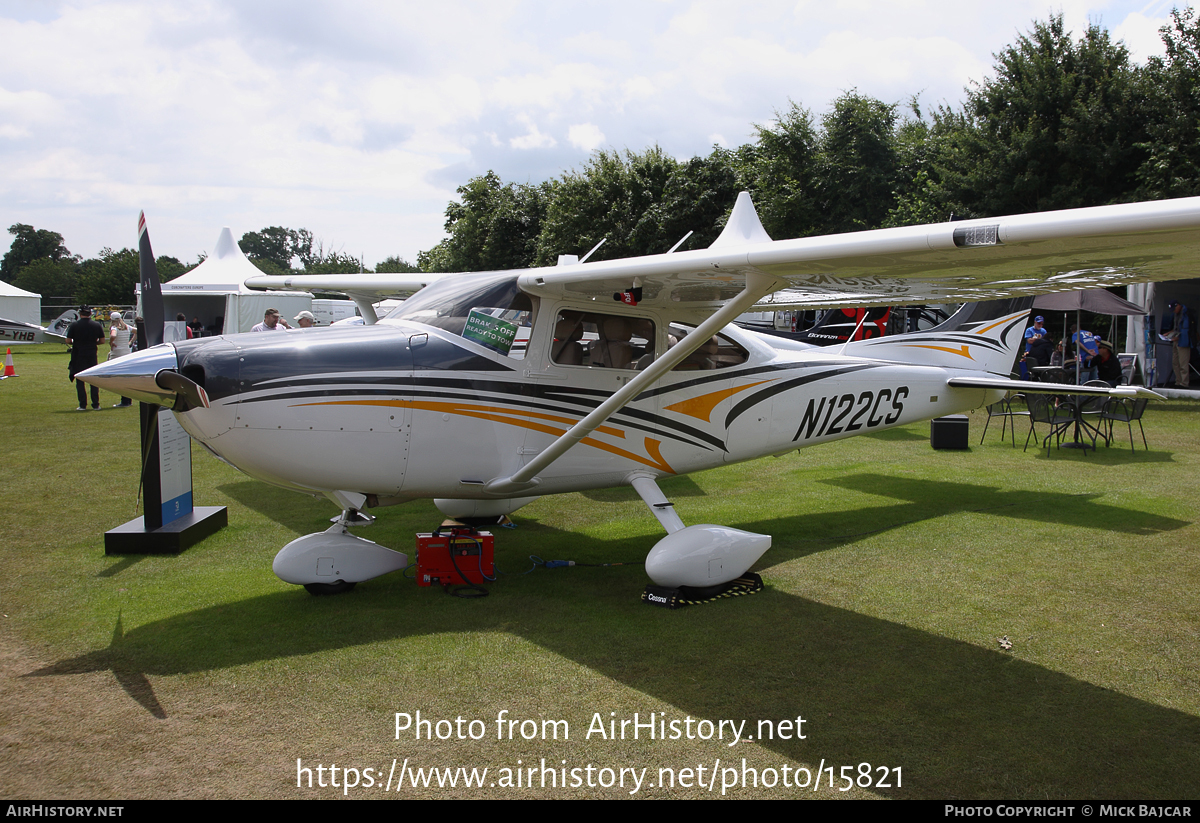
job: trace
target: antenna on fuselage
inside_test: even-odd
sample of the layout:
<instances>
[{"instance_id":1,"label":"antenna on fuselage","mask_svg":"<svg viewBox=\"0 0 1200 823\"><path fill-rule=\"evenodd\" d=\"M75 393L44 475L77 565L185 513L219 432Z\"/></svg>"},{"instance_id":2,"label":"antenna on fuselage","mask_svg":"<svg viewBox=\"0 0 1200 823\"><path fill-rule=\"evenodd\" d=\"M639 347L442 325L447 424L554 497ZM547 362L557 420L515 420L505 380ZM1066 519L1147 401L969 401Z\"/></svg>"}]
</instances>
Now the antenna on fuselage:
<instances>
[{"instance_id":1,"label":"antenna on fuselage","mask_svg":"<svg viewBox=\"0 0 1200 823\"><path fill-rule=\"evenodd\" d=\"M838 352L839 355L844 354L844 351L850 342L854 341L867 318L869 312L869 308L865 307L861 309L863 314L851 335L842 345Z\"/></svg>"}]
</instances>

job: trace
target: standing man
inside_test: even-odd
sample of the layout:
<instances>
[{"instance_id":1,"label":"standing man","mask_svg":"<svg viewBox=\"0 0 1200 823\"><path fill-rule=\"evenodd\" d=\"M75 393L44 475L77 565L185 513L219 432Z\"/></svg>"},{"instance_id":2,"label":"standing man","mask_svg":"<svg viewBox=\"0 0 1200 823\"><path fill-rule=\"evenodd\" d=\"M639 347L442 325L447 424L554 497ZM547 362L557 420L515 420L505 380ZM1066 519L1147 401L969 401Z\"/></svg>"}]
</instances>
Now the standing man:
<instances>
[{"instance_id":1,"label":"standing man","mask_svg":"<svg viewBox=\"0 0 1200 823\"><path fill-rule=\"evenodd\" d=\"M274 308L268 308L265 312L263 322L254 326L251 330L252 332L273 331L283 330L291 327L281 317L279 311Z\"/></svg>"},{"instance_id":2,"label":"standing man","mask_svg":"<svg viewBox=\"0 0 1200 823\"><path fill-rule=\"evenodd\" d=\"M75 382L79 402L78 411L87 411L87 390L83 381L76 380L76 374L98 364L98 347L104 338L104 331L100 324L91 319L91 307L84 305L79 308L80 318L69 326L66 333L67 343L72 346L69 364L69 379ZM99 388L92 384L91 389L92 410L99 410Z\"/></svg>"},{"instance_id":3,"label":"standing man","mask_svg":"<svg viewBox=\"0 0 1200 823\"><path fill-rule=\"evenodd\" d=\"M1097 340L1093 334L1089 331L1081 329L1076 325L1072 325L1072 343L1075 344L1076 357L1079 364L1079 371L1078 384L1082 385L1088 381L1096 379L1096 365L1092 360L1099 354L1099 348Z\"/></svg>"},{"instance_id":4,"label":"standing man","mask_svg":"<svg viewBox=\"0 0 1200 823\"><path fill-rule=\"evenodd\" d=\"M1189 388L1190 378L1191 329L1186 306L1179 301L1171 300L1167 305L1173 314L1164 319L1163 334L1172 340L1172 363L1175 376L1175 383L1177 388Z\"/></svg>"},{"instance_id":5,"label":"standing man","mask_svg":"<svg viewBox=\"0 0 1200 823\"><path fill-rule=\"evenodd\" d=\"M1034 342L1037 338L1048 336L1048 331L1044 327L1044 316L1036 316L1034 320L1034 325L1024 331L1025 347L1026 353L1029 353Z\"/></svg>"},{"instance_id":6,"label":"standing man","mask_svg":"<svg viewBox=\"0 0 1200 823\"><path fill-rule=\"evenodd\" d=\"M1047 365L1032 355L1033 350L1038 341L1044 338L1048 340L1048 333L1044 326L1044 316L1035 316L1034 325L1024 331L1025 349L1025 355L1020 362L1020 370L1022 379L1030 379L1031 375L1029 371L1036 361L1038 365Z\"/></svg>"},{"instance_id":7,"label":"standing man","mask_svg":"<svg viewBox=\"0 0 1200 823\"><path fill-rule=\"evenodd\" d=\"M306 310L302 311L294 318L297 323L299 328L303 329L308 328L313 328L315 325L315 318L312 312Z\"/></svg>"}]
</instances>

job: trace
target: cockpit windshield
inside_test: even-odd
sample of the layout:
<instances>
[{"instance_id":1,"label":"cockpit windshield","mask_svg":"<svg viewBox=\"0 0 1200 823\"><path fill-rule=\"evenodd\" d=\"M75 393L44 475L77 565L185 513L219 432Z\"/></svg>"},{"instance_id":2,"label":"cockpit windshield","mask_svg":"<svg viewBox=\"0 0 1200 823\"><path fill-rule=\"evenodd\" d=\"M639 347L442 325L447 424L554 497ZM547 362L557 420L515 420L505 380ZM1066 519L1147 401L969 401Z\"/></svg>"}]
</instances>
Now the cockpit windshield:
<instances>
[{"instance_id":1,"label":"cockpit windshield","mask_svg":"<svg viewBox=\"0 0 1200 823\"><path fill-rule=\"evenodd\" d=\"M485 273L458 275L444 279L409 298L386 316L390 320L404 320L428 325L456 334L500 353L519 358L523 356L534 314L533 300L517 288L517 277Z\"/></svg>"}]
</instances>

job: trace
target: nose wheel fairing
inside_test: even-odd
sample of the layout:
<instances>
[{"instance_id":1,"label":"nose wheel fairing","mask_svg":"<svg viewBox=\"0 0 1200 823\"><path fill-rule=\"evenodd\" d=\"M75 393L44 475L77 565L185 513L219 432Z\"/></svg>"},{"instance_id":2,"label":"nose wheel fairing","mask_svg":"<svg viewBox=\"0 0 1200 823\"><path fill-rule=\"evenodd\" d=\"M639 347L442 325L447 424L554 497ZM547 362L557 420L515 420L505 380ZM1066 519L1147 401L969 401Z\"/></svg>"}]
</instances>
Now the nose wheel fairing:
<instances>
[{"instance_id":1,"label":"nose wheel fairing","mask_svg":"<svg viewBox=\"0 0 1200 823\"><path fill-rule=\"evenodd\" d=\"M306 535L290 542L277 554L273 562L273 571L284 582L306 586L315 585L334 586L340 583L357 583L408 567L408 557L405 553L394 551L368 540L349 534L341 519L325 532Z\"/></svg>"}]
</instances>

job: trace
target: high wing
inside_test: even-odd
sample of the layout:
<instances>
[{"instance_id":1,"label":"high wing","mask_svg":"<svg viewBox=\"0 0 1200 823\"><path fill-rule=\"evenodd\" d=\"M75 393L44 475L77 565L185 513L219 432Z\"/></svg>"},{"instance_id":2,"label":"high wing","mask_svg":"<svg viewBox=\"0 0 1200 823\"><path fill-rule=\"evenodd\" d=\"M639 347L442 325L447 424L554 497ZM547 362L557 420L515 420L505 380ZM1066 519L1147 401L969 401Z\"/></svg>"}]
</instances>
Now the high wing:
<instances>
[{"instance_id":1,"label":"high wing","mask_svg":"<svg viewBox=\"0 0 1200 823\"><path fill-rule=\"evenodd\" d=\"M399 273L395 274L326 275L298 275L281 277L264 275L246 278L245 285L252 289L319 292L344 294L354 301L369 326L378 320L372 304L387 298L406 298L444 276L440 274L420 273Z\"/></svg>"},{"instance_id":2,"label":"high wing","mask_svg":"<svg viewBox=\"0 0 1200 823\"><path fill-rule=\"evenodd\" d=\"M779 288L757 300L752 308L765 310L804 307L968 302L1195 276L1200 256L1200 197L981 219L786 240L772 241L762 226L748 193L742 192L721 236L708 249L525 270L520 276L521 289L534 294L578 296L605 301L629 289L641 288L641 300L708 313L742 293L751 271L779 281ZM253 277L246 281L251 288L329 290L348 294L355 299L405 296L445 275L423 274L340 275Z\"/></svg>"},{"instance_id":3,"label":"high wing","mask_svg":"<svg viewBox=\"0 0 1200 823\"><path fill-rule=\"evenodd\" d=\"M641 285L644 299L681 304L709 304L728 300L741 290L748 271L786 280L787 286L755 304L754 310L843 305L889 305L977 301L1194 276L1200 256L1200 197L924 225L771 242L758 218L748 194L743 191L720 238L705 250L536 270L522 276L521 286L534 293L573 292L600 297Z\"/></svg>"},{"instance_id":4,"label":"high wing","mask_svg":"<svg viewBox=\"0 0 1200 823\"><path fill-rule=\"evenodd\" d=\"M951 377L946 380L946 385L953 387L994 389L1003 391L1026 392L1049 394L1123 398L1144 397L1160 400L1167 400L1165 396L1141 386L1118 386L1114 387L1049 383L1037 383L999 378L963 377Z\"/></svg>"}]
</instances>

